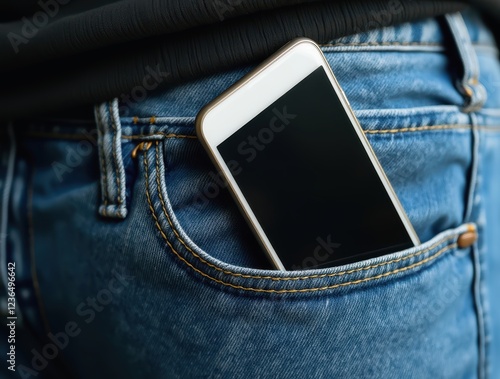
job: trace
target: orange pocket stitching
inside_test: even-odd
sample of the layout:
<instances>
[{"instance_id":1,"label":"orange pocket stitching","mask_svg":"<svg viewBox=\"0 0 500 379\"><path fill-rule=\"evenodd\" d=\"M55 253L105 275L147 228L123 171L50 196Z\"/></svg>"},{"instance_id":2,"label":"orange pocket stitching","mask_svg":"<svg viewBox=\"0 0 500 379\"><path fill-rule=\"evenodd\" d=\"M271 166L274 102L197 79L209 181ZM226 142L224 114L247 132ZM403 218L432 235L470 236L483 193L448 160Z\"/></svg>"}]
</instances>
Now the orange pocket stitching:
<instances>
[{"instance_id":1,"label":"orange pocket stitching","mask_svg":"<svg viewBox=\"0 0 500 379\"><path fill-rule=\"evenodd\" d=\"M193 139L197 139L197 136L193 135L178 134L172 133L157 132L147 135L132 135L130 136L122 135L122 138L131 140L157 136L161 136L165 138L182 138Z\"/></svg>"}]
</instances>

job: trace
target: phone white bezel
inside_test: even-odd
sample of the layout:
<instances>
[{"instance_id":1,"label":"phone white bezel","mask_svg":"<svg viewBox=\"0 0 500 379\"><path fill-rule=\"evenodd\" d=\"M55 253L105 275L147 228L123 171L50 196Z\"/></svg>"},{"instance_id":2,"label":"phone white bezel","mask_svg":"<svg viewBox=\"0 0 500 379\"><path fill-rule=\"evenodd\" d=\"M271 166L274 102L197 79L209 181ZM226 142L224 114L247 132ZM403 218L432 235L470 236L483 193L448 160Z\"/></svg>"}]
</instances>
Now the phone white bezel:
<instances>
[{"instance_id":1,"label":"phone white bezel","mask_svg":"<svg viewBox=\"0 0 500 379\"><path fill-rule=\"evenodd\" d=\"M217 149L218 145L228 138L319 67L323 67L352 124L387 192L411 239L415 246L421 243L374 153L345 96L321 50L317 44L311 40L304 38L300 38L289 43L205 107L199 114L196 121L197 134L215 164L221 171L232 190L232 194L276 268L286 270L236 182L227 165Z\"/></svg>"}]
</instances>

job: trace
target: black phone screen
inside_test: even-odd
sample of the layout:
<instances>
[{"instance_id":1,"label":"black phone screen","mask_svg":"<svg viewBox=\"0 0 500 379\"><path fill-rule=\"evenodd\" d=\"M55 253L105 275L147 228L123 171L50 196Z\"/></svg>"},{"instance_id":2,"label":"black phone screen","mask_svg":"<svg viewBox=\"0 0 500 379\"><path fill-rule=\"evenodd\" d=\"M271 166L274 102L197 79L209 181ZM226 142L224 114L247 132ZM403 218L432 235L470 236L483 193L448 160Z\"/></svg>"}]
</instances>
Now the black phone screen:
<instances>
[{"instance_id":1,"label":"black phone screen","mask_svg":"<svg viewBox=\"0 0 500 379\"><path fill-rule=\"evenodd\" d=\"M414 246L412 241L377 173L324 69L319 67L262 112L216 147L231 171L235 180L283 264L287 270L319 268L339 265L386 254Z\"/></svg>"}]
</instances>

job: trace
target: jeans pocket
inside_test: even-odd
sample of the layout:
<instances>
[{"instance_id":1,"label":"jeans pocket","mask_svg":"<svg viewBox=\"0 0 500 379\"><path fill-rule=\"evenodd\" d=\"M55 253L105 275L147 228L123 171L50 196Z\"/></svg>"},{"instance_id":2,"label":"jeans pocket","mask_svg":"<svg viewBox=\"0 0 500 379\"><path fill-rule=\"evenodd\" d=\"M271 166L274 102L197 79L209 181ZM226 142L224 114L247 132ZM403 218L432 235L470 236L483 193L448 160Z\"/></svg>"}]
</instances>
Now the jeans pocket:
<instances>
[{"instance_id":1,"label":"jeans pocket","mask_svg":"<svg viewBox=\"0 0 500 379\"><path fill-rule=\"evenodd\" d=\"M197 189L204 182L197 174L187 175L175 161L177 154L189 172L201 164L196 155L199 143L190 139L191 147L181 147L186 141L171 135L162 141L154 141L141 158L141 169L144 180L144 202L150 213L149 223L157 231L150 250L163 253L161 295L167 313L165 330L174 338L176 349L191 355L195 349L204 358L195 365L176 365L173 370L184 375L203 374L213 360L224 359L224 375L237 377L240 370L264 377L377 377L385 373L387 377L400 377L402 372L411 372L410 377L457 377L466 372L468 377L473 377L477 359L477 328L472 289L474 269L471 247L464 243L464 238L476 227L472 224L464 224L439 233L419 246L384 256L336 267L315 270L286 272L253 267L246 264L250 257L262 254L255 243L244 243L246 233L234 232L227 238L220 238L233 224L248 229L237 215L238 210L222 189L216 202L202 211L207 217L197 218L192 209ZM272 350L274 364L262 366ZM213 240L207 239L206 234L217 234ZM192 157L194 166L188 163Z\"/></svg>"},{"instance_id":2,"label":"jeans pocket","mask_svg":"<svg viewBox=\"0 0 500 379\"><path fill-rule=\"evenodd\" d=\"M167 255L177 263L182 270L186 270L206 283L222 288L257 294L287 294L341 292L368 286L375 286L388 282L397 282L399 278L415 274L422 275L428 267L441 260L464 259L457 242L462 234L471 230L473 224L465 224L437 234L421 245L402 251L371 259L331 268L303 271L283 272L271 269L264 263L265 257L240 215L233 201L227 194L222 181L218 182L221 188L215 190L215 173L211 171L207 174L198 157L199 142L192 138L189 148L181 136L173 134L161 141L154 141L140 160L144 175L146 198L151 217ZM206 203L199 200L202 195L207 196ZM212 188L210 192L203 189Z\"/></svg>"}]
</instances>

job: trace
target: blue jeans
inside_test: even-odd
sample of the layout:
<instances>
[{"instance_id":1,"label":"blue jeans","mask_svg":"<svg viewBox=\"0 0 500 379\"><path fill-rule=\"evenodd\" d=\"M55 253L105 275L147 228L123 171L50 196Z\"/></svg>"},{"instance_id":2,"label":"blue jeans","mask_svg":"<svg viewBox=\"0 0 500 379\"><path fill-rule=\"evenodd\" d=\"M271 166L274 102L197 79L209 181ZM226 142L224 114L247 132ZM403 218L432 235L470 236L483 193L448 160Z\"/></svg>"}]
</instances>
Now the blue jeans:
<instances>
[{"instance_id":1,"label":"blue jeans","mask_svg":"<svg viewBox=\"0 0 500 379\"><path fill-rule=\"evenodd\" d=\"M7 262L16 264L16 377L143 378L267 378L500 378L500 162L500 67L494 42L487 29L473 13L384 28L336 40L321 46L417 233L423 243L415 248L343 266L309 271L280 272L272 269L194 133L194 118L201 107L241 77L250 67L208 77L165 90L153 88L165 73L154 72L127 95L95 107L95 121L42 119L28 122L15 122L2 137L1 184L2 197L1 228L2 281L8 281ZM475 227L478 241L462 242Z\"/></svg>"}]
</instances>

